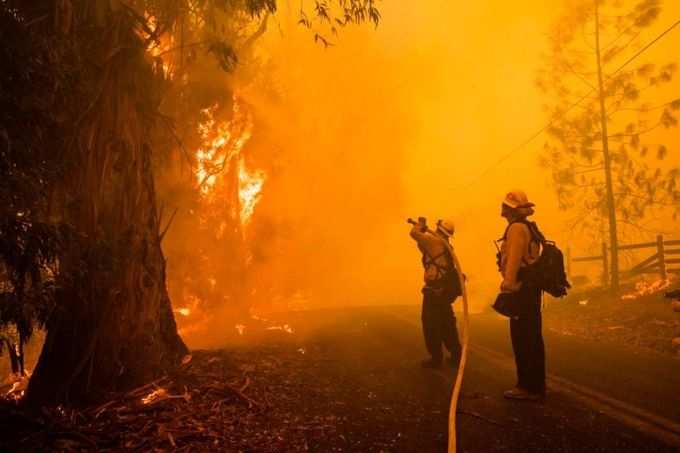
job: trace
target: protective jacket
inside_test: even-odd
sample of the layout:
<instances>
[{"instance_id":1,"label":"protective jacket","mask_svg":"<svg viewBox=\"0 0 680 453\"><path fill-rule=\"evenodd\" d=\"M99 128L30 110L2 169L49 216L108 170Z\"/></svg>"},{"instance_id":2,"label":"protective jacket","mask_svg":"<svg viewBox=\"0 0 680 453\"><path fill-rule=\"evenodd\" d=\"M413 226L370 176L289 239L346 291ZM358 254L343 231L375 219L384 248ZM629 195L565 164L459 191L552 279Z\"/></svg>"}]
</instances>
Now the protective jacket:
<instances>
[{"instance_id":1,"label":"protective jacket","mask_svg":"<svg viewBox=\"0 0 680 453\"><path fill-rule=\"evenodd\" d=\"M539 243L533 240L529 228L525 223L517 222L509 225L503 240L500 251L500 271L503 277L503 282L500 288L504 291L514 292L519 290L522 284L519 278L520 270L524 267L535 262L538 258L540 254L540 247Z\"/></svg>"},{"instance_id":2,"label":"protective jacket","mask_svg":"<svg viewBox=\"0 0 680 453\"><path fill-rule=\"evenodd\" d=\"M424 278L425 286L436 281L441 278L443 273L450 270L454 264L455 258L451 244L444 238L427 230L423 230L420 225L415 225L410 232L411 237L417 242L418 247L423 255Z\"/></svg>"}]
</instances>

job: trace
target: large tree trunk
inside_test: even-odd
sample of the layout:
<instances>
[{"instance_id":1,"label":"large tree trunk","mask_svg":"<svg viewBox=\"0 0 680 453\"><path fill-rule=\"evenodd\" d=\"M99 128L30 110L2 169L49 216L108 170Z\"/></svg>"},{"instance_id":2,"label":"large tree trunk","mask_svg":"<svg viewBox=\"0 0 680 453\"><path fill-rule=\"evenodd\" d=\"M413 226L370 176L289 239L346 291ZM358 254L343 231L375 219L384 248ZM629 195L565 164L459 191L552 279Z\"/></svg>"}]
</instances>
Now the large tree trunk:
<instances>
[{"instance_id":1,"label":"large tree trunk","mask_svg":"<svg viewBox=\"0 0 680 453\"><path fill-rule=\"evenodd\" d=\"M86 24L74 45L76 55L92 63L79 82L92 87L86 100L75 99L80 105L68 156L72 167L65 191L65 220L76 232L66 241L68 247L60 259L57 309L49 322L45 344L27 391L26 402L31 405L93 402L105 398L109 392L122 391L150 381L177 365L187 350L178 334L165 284L165 261L160 247L159 227L148 137L159 100L156 76L140 39L134 31L134 19L124 11L109 11L103 19L100 12L96 22L89 20L89 10L83 6L79 24Z\"/></svg>"}]
</instances>

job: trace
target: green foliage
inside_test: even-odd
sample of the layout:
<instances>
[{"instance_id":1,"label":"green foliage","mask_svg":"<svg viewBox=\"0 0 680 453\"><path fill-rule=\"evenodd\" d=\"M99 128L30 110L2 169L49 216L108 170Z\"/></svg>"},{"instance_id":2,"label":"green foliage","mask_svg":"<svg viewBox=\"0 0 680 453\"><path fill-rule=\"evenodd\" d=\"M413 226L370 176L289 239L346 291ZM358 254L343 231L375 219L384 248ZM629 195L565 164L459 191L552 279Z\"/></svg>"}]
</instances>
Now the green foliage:
<instances>
[{"instance_id":1,"label":"green foliage","mask_svg":"<svg viewBox=\"0 0 680 453\"><path fill-rule=\"evenodd\" d=\"M63 128L51 108L58 100L55 94L55 85L69 83L68 77L54 68L54 56L46 42L31 38L22 24L22 17L0 4L0 61L14 63L0 65L0 327L13 324L24 341L31 336L35 324L44 325L53 306L55 288L54 273L61 241L66 229L51 220L50 211L55 185L63 175L62 148Z\"/></svg>"},{"instance_id":2,"label":"green foliage","mask_svg":"<svg viewBox=\"0 0 680 453\"><path fill-rule=\"evenodd\" d=\"M314 0L313 15L311 15L303 9L300 10L300 16L298 24L312 30L314 34L314 41L321 44L325 47L329 47L333 43L327 37L328 33L338 35L338 29L351 24L359 24L367 22L377 26L380 20L380 13L373 0L338 0L334 1ZM310 16L315 18L316 22L310 18Z\"/></svg>"},{"instance_id":3,"label":"green foliage","mask_svg":"<svg viewBox=\"0 0 680 453\"><path fill-rule=\"evenodd\" d=\"M643 32L655 23L661 11L661 2L657 0L636 1L602 1L600 8L601 62L604 74L604 92L617 219L620 223L634 227L656 209L670 209L676 216L680 214L680 192L676 181L679 169L670 167L664 162L669 153L679 151L668 144L658 143L668 137L667 130L677 127L680 98L656 103L650 100L668 95L677 72L676 62L648 63L645 58L636 59L621 67L643 44ZM600 111L597 83L597 63L594 34L594 6L592 0L570 2L570 8L553 27L549 54L536 84L552 101L545 107L553 120L548 130L549 137L541 157L541 165L551 172L561 207L576 213L577 223L588 231L599 231L607 211Z\"/></svg>"}]
</instances>

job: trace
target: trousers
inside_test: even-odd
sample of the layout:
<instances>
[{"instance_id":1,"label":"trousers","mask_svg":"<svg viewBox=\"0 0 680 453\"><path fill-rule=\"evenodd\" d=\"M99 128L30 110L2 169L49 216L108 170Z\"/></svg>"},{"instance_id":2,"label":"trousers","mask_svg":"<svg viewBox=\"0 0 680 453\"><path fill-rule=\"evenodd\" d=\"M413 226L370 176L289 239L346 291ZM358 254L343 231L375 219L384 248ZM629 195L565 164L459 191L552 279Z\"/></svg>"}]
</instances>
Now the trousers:
<instances>
[{"instance_id":1,"label":"trousers","mask_svg":"<svg viewBox=\"0 0 680 453\"><path fill-rule=\"evenodd\" d=\"M422 314L421 318L424 337L426 348L434 361L442 361L442 343L447 349L453 358L460 358L461 347L458 335L455 316L450 301L432 291L425 289L423 293Z\"/></svg>"},{"instance_id":2,"label":"trousers","mask_svg":"<svg viewBox=\"0 0 680 453\"><path fill-rule=\"evenodd\" d=\"M510 333L517 371L517 386L531 392L538 393L545 393L545 352L542 331L541 302L541 291L525 284L518 294L518 300L523 306L522 315L510 319Z\"/></svg>"}]
</instances>

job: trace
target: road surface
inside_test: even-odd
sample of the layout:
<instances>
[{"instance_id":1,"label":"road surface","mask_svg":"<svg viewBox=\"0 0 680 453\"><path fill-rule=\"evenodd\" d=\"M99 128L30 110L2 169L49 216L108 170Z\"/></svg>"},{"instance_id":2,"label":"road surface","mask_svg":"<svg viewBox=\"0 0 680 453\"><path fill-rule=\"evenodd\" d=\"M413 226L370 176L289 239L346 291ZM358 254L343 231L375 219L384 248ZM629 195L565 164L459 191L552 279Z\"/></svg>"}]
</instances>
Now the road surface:
<instances>
[{"instance_id":1,"label":"road surface","mask_svg":"<svg viewBox=\"0 0 680 453\"><path fill-rule=\"evenodd\" d=\"M495 315L472 315L471 347L458 414L459 452L680 452L680 360L634 353L629 349L594 343L545 331L549 379L547 399L542 404L504 400L501 393L514 385L514 370L506 322ZM322 372L310 373L309 379L323 384L325 391L300 400L300 411L330 415L337 421L341 447L334 441L310 443L310 451L442 452L446 450L447 417L449 398L454 378L454 369L424 370L419 367L424 351L419 322L419 308L413 305L301 312L289 320L296 328L296 341L306 352L310 363L323 359Z\"/></svg>"}]
</instances>

